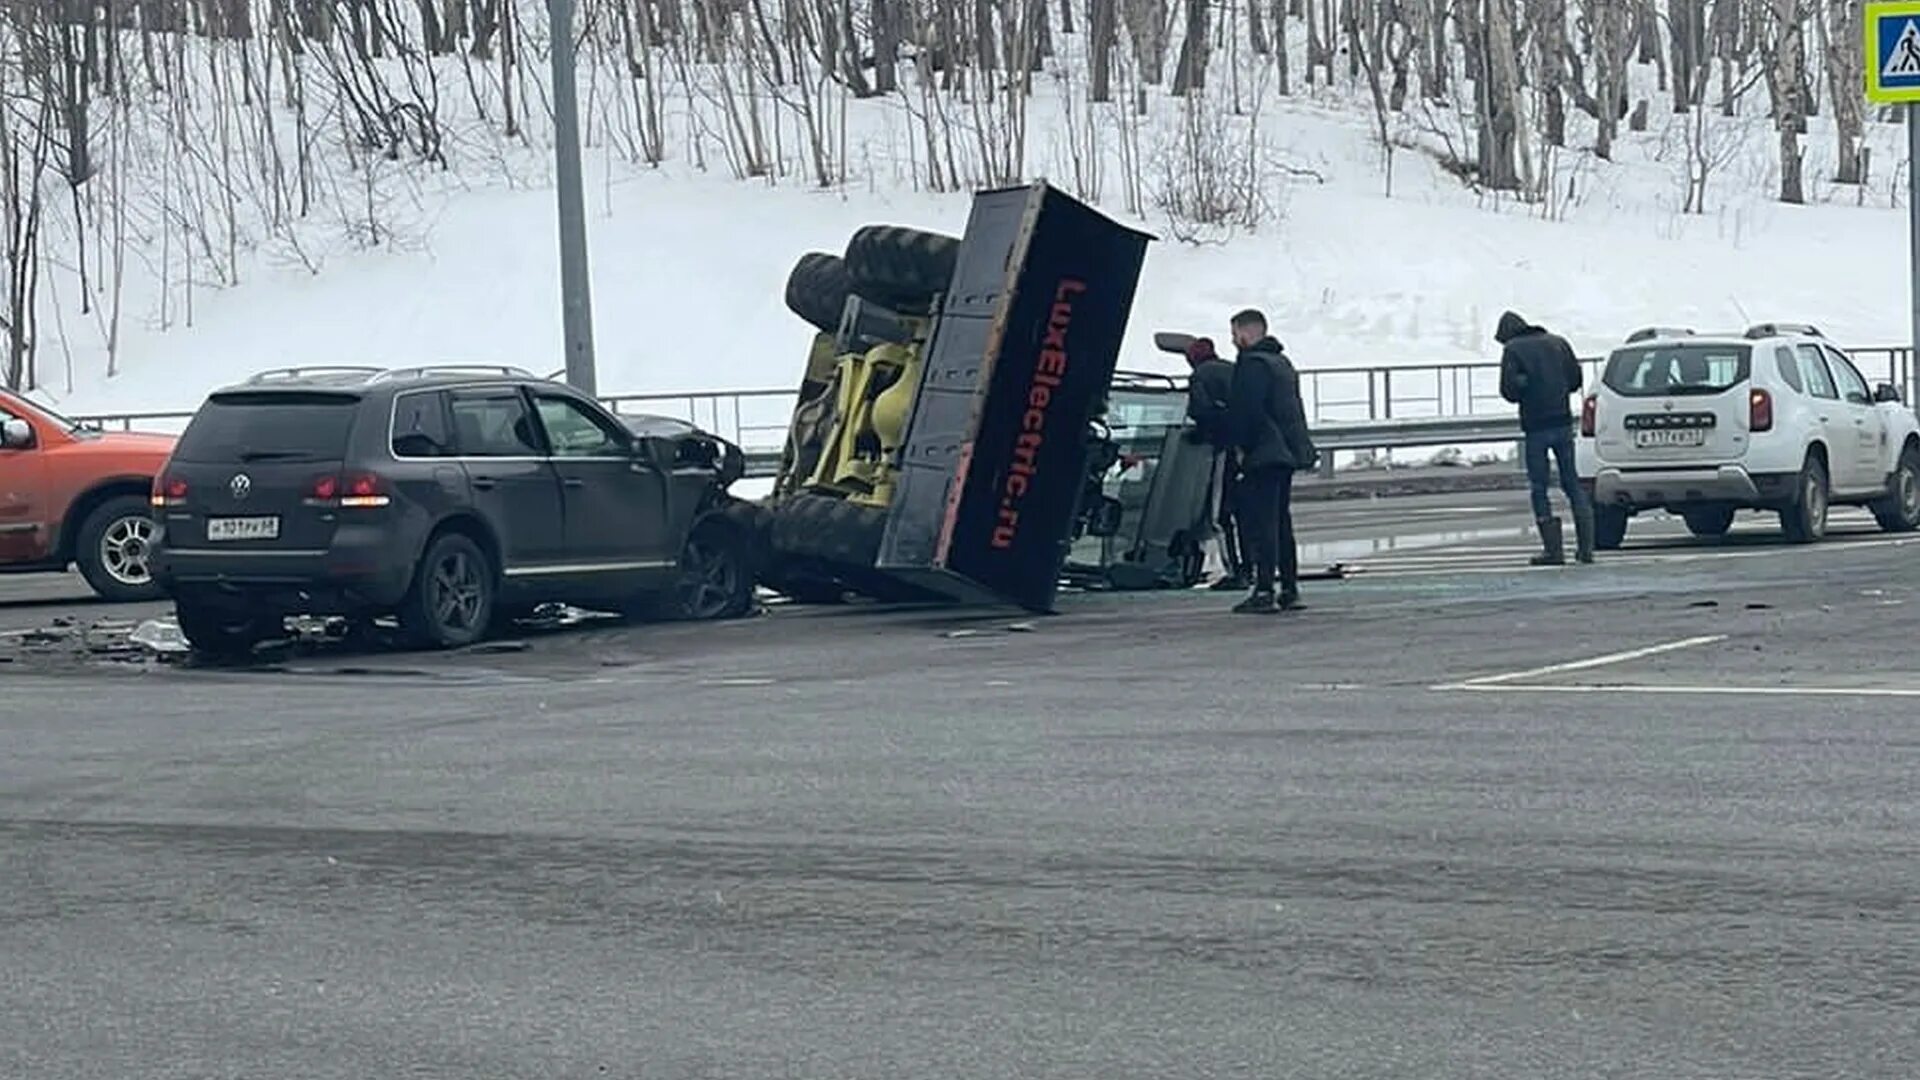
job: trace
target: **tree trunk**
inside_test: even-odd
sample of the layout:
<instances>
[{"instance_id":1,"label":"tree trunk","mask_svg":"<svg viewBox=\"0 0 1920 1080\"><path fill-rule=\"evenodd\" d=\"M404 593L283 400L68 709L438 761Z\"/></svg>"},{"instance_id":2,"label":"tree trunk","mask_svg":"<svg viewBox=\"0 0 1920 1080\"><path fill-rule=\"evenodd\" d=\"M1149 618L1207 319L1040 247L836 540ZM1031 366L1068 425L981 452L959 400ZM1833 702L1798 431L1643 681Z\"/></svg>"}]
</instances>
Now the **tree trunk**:
<instances>
[{"instance_id":1,"label":"tree trunk","mask_svg":"<svg viewBox=\"0 0 1920 1080\"><path fill-rule=\"evenodd\" d=\"M1837 161L1835 181L1842 184L1860 184L1864 182L1864 106L1861 89L1863 82L1862 57L1857 46L1862 37L1861 10L1858 0L1826 0L1823 13L1816 17L1832 101L1837 141Z\"/></svg>"},{"instance_id":2,"label":"tree trunk","mask_svg":"<svg viewBox=\"0 0 1920 1080\"><path fill-rule=\"evenodd\" d=\"M1108 103L1112 102L1112 52L1117 33L1117 0L1091 0L1089 11L1089 32L1090 82L1089 97L1093 103Z\"/></svg>"},{"instance_id":3,"label":"tree trunk","mask_svg":"<svg viewBox=\"0 0 1920 1080\"><path fill-rule=\"evenodd\" d=\"M898 8L891 0L871 0L870 11L872 40L874 57L874 91L878 94L892 93L898 89L897 60L899 45Z\"/></svg>"},{"instance_id":4,"label":"tree trunk","mask_svg":"<svg viewBox=\"0 0 1920 1080\"><path fill-rule=\"evenodd\" d=\"M1172 94L1184 97L1191 91L1205 89L1207 60L1211 53L1208 20L1208 0L1187 0L1185 32L1176 70Z\"/></svg>"}]
</instances>

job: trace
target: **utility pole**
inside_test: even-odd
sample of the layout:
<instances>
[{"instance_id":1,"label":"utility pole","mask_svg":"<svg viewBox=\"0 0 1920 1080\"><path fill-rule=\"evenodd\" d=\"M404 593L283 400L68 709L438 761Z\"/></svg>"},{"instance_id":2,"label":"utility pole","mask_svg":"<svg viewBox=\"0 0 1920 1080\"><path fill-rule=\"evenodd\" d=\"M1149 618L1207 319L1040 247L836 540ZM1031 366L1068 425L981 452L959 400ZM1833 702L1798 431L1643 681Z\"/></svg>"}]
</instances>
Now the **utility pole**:
<instances>
[{"instance_id":1,"label":"utility pole","mask_svg":"<svg viewBox=\"0 0 1920 1080\"><path fill-rule=\"evenodd\" d=\"M589 268L587 249L573 31L574 0L548 0L551 29L551 72L554 113L555 156L566 381L588 396L597 394Z\"/></svg>"}]
</instances>

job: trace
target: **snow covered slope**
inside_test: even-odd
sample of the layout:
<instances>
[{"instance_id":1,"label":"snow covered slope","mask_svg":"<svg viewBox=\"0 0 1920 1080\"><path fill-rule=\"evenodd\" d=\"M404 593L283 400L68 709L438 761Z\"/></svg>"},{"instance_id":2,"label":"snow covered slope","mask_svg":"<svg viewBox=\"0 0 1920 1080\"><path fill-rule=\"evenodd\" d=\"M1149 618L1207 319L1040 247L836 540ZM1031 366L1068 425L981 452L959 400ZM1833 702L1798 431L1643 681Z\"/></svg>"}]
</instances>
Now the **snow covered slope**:
<instances>
[{"instance_id":1,"label":"snow covered slope","mask_svg":"<svg viewBox=\"0 0 1920 1080\"><path fill-rule=\"evenodd\" d=\"M1715 123L1716 168L1706 215L1682 215L1684 120L1656 115L1650 132L1624 135L1612 163L1568 149L1543 165L1554 177L1551 202L1524 204L1473 192L1422 151L1396 151L1392 196L1385 194L1374 120L1352 88L1297 90L1293 97L1264 96L1256 132L1239 120L1269 213L1261 225L1200 245L1174 239L1164 213L1127 214L1118 195L1116 128L1094 131L1109 172L1099 202L1111 214L1168 237L1151 248L1122 366L1159 369L1175 361L1150 347L1153 330L1182 329L1225 335L1226 316L1242 306L1262 306L1302 367L1484 361L1497 315L1510 306L1595 351L1645 323L1732 327L1765 319L1811 320L1848 344L1895 344L1907 334L1905 211L1891 206L1900 177L1882 163L1865 189L1831 186L1831 136L1818 118L1805 139L1811 206L1773 203L1772 147L1763 115ZM331 255L317 275L283 257L247 256L239 287L194 289L190 326L175 284L168 330L158 329L156 290L130 286L112 379L98 316L80 316L70 289L43 318L42 392L73 411L191 409L211 387L266 366L311 363L501 362L545 372L561 366L554 207L536 134L534 149L488 149L505 164L492 175L465 160L458 181L416 196L421 210L400 243ZM896 100L853 101L847 126L862 178L819 192L792 175L776 185L732 181L673 157L655 170L629 165L599 142L589 157L590 238L601 389L610 392L789 387L797 374L808 331L782 307L782 286L793 261L806 250L838 250L854 227L881 221L959 232L969 207L965 194L926 194L899 180L917 131ZM1041 84L1031 106L1028 170L1072 183L1076 130L1051 85ZM1179 125L1178 101L1155 98L1142 171L1167 181ZM1874 162L1898 161L1899 128L1869 124ZM1395 140L1421 142L1419 124L1396 119Z\"/></svg>"}]
</instances>

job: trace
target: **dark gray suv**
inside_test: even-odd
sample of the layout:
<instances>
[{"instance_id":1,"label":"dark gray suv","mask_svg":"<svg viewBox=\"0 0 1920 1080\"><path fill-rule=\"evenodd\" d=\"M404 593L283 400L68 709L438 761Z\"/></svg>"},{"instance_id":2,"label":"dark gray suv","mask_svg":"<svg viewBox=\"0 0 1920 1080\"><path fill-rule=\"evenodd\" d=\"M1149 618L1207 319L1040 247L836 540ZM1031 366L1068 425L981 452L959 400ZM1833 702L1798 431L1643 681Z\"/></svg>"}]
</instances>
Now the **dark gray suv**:
<instances>
[{"instance_id":1,"label":"dark gray suv","mask_svg":"<svg viewBox=\"0 0 1920 1080\"><path fill-rule=\"evenodd\" d=\"M202 653L240 654L279 632L288 615L395 616L409 641L429 648L475 643L498 624L550 602L668 617L708 619L740 616L753 605L753 506L726 493L745 468L739 448L687 425L655 417L621 418L569 387L511 368L431 367L406 369L312 368L272 371L212 394L196 414L154 486L152 503L161 528L154 558L155 579L174 601L184 637Z\"/></svg>"}]
</instances>

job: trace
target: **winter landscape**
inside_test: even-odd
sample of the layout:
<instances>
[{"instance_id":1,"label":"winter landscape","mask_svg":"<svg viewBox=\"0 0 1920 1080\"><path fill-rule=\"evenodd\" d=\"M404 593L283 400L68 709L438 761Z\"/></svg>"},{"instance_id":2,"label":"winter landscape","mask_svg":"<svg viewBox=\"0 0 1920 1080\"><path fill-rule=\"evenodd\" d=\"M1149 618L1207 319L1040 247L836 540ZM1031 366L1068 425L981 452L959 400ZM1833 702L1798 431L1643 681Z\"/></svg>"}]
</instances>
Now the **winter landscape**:
<instances>
[{"instance_id":1,"label":"winter landscape","mask_svg":"<svg viewBox=\"0 0 1920 1080\"><path fill-rule=\"evenodd\" d=\"M1123 367L1167 366L1148 339L1159 328L1223 333L1226 313L1263 306L1301 367L1484 361L1499 311L1513 306L1592 352L1645 323L1732 327L1763 319L1809 320L1850 345L1898 344L1906 335L1905 156L1898 116L1862 101L1858 3L1794 0L1296 0L1252 5L1146 0L958 4L836 0L580 0L577 20L600 386L606 392L789 387L807 334L780 299L787 271L805 250L837 251L857 225L885 221L959 233L972 189L1042 177L1161 238L1150 252ZM6 202L3 381L71 410L190 409L210 387L270 364L465 361L561 366L545 0L69 0L6 5L0 20L0 198Z\"/></svg>"}]
</instances>

